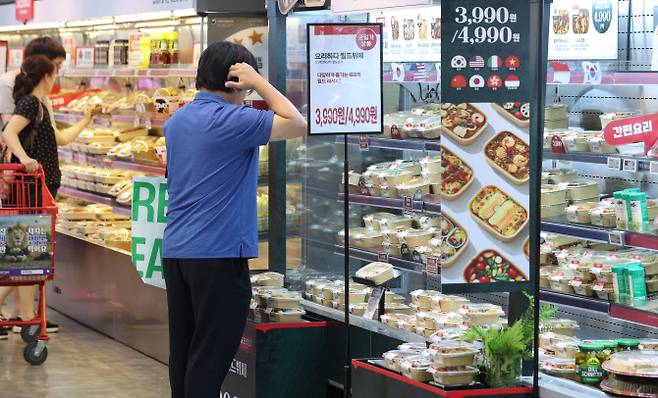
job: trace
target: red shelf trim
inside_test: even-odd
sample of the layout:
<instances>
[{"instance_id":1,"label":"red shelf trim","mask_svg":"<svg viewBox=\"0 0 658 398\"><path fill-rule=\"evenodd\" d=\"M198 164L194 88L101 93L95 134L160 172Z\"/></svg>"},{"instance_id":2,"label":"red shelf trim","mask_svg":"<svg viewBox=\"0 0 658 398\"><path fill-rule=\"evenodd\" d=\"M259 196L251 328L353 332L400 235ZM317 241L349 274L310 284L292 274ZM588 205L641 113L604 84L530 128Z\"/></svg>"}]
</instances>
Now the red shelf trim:
<instances>
[{"instance_id":1,"label":"red shelf trim","mask_svg":"<svg viewBox=\"0 0 658 398\"><path fill-rule=\"evenodd\" d=\"M614 304L612 304L610 308L610 313L611 317L633 322L640 324L654 327L658 329L658 314L648 312L643 310L625 306Z\"/></svg>"},{"instance_id":2,"label":"red shelf trim","mask_svg":"<svg viewBox=\"0 0 658 398\"><path fill-rule=\"evenodd\" d=\"M457 398L480 397L496 395L498 396L522 394L528 394L532 393L532 388L528 387L502 388L494 389L486 388L488 389L446 391L436 387L410 379L399 374L356 360L352 360L352 366L355 368L360 368L377 373L382 375L430 392L445 398Z\"/></svg>"},{"instance_id":3,"label":"red shelf trim","mask_svg":"<svg viewBox=\"0 0 658 398\"><path fill-rule=\"evenodd\" d=\"M271 330L286 329L318 328L326 327L328 322L296 322L294 323L285 323L263 324L255 324L255 328L259 331L266 333Z\"/></svg>"}]
</instances>

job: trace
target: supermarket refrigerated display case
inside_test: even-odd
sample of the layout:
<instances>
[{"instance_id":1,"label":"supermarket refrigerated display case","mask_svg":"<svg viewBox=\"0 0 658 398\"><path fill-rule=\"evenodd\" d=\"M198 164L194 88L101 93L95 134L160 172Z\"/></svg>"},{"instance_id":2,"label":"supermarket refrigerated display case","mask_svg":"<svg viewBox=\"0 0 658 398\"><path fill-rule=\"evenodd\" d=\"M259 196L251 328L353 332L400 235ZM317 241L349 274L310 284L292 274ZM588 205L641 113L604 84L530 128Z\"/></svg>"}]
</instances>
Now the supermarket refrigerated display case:
<instances>
[{"instance_id":1,"label":"supermarket refrigerated display case","mask_svg":"<svg viewBox=\"0 0 658 398\"><path fill-rule=\"evenodd\" d=\"M440 183L439 178L414 185L422 171L430 178L437 177L441 169L439 129L440 77L436 60L417 57L404 63L404 69L415 72L400 75L395 62L384 62L384 102L385 124L399 112L414 109L426 118L429 126L415 131L415 137L401 136L389 128L383 135L357 136L308 136L298 150L299 155L294 165L299 168L302 195L297 205L302 211L301 233L302 247L300 268L286 272L287 287L305 293L303 304L308 316L341 322L329 322L327 358L330 385L343 388L344 318L344 228L344 188L349 190L350 247L348 253L350 277L354 277L366 264L381 261L390 263L400 275L388 284L385 302L385 314L378 314L372 319L362 316L370 289L360 284L350 285L352 350L354 358L376 358L406 342L426 343L432 341L433 327L415 326L415 317L407 315L415 308L429 308L430 296L441 287L437 260L431 258L439 252L417 250L422 246L429 246L432 233L426 233L432 228L441 229ZM306 46L306 24L322 22L376 22L378 11L366 14L332 15L328 10L308 12L301 6L276 22L285 24L285 38L277 41L287 45L287 69L286 94L305 115L308 105ZM397 224L412 228L403 241L384 246L382 234L370 234L367 227L396 229ZM362 177L370 170L394 170L389 178L394 189L386 190L376 184L372 186ZM428 21L433 18L440 32L440 7L436 1L432 7L420 10L411 8L399 12L422 14ZM489 300L488 294L466 298L451 297L456 306L472 302L475 309ZM502 322L499 302L489 307L495 314L493 323ZM518 317L524 309L514 308L510 316L505 295L505 316ZM350 174L347 181L342 180L346 152L349 163ZM520 394L529 394L531 389L521 387ZM438 33L434 37L435 42L440 42Z\"/></svg>"},{"instance_id":2,"label":"supermarket refrigerated display case","mask_svg":"<svg viewBox=\"0 0 658 398\"><path fill-rule=\"evenodd\" d=\"M650 169L654 159L644 153L642 145L611 146L603 139L603 130L609 122L639 114L655 113L655 72L651 71L655 10L653 2L644 1L614 1L618 11L618 52L613 60L593 60L577 61L559 59L547 61L545 118L542 184L542 201L540 273L541 301L559 306L558 317L577 321L576 337L581 340L627 338L656 339L658 297L653 290L654 271L652 262L657 249L654 221L655 215L651 214L647 223L629 224L627 216L615 211L617 205L626 205L622 190L639 187L643 197L655 197L655 177ZM553 355L539 359L543 372L540 388L541 397L592 396L612 396L598 389L599 383L587 387L574 379L575 373L555 371L544 363L551 363ZM633 293L615 284L615 280L635 282ZM643 211L638 201L640 213L653 211L653 204L650 200ZM623 277L627 265L635 269L634 274ZM551 29L549 16L544 23L544 35ZM557 185L571 181L585 182L566 186ZM550 5L546 4L546 16L552 15ZM563 194L576 197L561 199Z\"/></svg>"}]
</instances>

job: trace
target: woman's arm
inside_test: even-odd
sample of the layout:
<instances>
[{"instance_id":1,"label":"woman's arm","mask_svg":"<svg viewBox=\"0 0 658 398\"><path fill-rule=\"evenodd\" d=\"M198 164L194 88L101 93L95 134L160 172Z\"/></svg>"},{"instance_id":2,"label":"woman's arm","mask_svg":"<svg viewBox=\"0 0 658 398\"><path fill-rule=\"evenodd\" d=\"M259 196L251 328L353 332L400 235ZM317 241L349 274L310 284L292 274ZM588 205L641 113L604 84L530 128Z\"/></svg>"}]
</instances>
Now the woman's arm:
<instances>
[{"instance_id":1,"label":"woman's arm","mask_svg":"<svg viewBox=\"0 0 658 398\"><path fill-rule=\"evenodd\" d=\"M3 138L8 148L19 160L26 168L27 172L33 173L37 171L38 167L38 162L28 156L21 144L18 135L30 124L30 120L20 115L13 115L10 119L3 133Z\"/></svg>"},{"instance_id":2,"label":"woman's arm","mask_svg":"<svg viewBox=\"0 0 658 398\"><path fill-rule=\"evenodd\" d=\"M62 146L66 145L75 140L84 129L88 126L91 121L93 110L92 108L86 108L84 111L84 115L82 119L75 124L68 128L60 130L53 126L55 133L56 138L56 142L58 146Z\"/></svg>"},{"instance_id":3,"label":"woman's arm","mask_svg":"<svg viewBox=\"0 0 658 398\"><path fill-rule=\"evenodd\" d=\"M247 63L241 63L231 66L227 79L234 77L238 78L238 82L227 80L226 87L244 90L254 89L265 101L271 110L275 113L270 141L286 140L303 136L307 134L307 123L295 106Z\"/></svg>"}]
</instances>

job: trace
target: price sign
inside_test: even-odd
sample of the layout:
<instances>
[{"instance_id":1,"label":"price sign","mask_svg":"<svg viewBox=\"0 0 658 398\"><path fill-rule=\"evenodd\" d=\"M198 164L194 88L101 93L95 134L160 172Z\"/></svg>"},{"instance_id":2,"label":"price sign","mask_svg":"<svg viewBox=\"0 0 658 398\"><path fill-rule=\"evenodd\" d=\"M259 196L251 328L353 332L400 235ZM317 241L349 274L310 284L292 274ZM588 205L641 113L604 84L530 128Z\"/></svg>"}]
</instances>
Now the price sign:
<instances>
[{"instance_id":1,"label":"price sign","mask_svg":"<svg viewBox=\"0 0 658 398\"><path fill-rule=\"evenodd\" d=\"M442 101L451 103L472 102L475 97L478 102L503 102L526 101L530 98L529 65L529 25L530 3L510 0L490 0L485 3L474 0L447 0L442 2L443 15L442 26L442 36L444 40L442 48Z\"/></svg>"},{"instance_id":2,"label":"price sign","mask_svg":"<svg viewBox=\"0 0 658 398\"><path fill-rule=\"evenodd\" d=\"M428 256L427 259L426 269L426 273L431 276L435 276L435 277L439 275L439 260L438 258L433 256Z\"/></svg>"},{"instance_id":3,"label":"price sign","mask_svg":"<svg viewBox=\"0 0 658 398\"><path fill-rule=\"evenodd\" d=\"M94 67L94 58L95 48L92 46L77 46L76 49L76 67Z\"/></svg>"},{"instance_id":4,"label":"price sign","mask_svg":"<svg viewBox=\"0 0 658 398\"><path fill-rule=\"evenodd\" d=\"M621 158L613 157L609 157L607 160L607 168L610 170L614 171L618 171L621 169L622 161L621 163Z\"/></svg>"},{"instance_id":5,"label":"price sign","mask_svg":"<svg viewBox=\"0 0 658 398\"><path fill-rule=\"evenodd\" d=\"M403 210L406 212L413 212L414 208L413 207L413 197L409 196L405 196L404 198L403 196Z\"/></svg>"},{"instance_id":6,"label":"price sign","mask_svg":"<svg viewBox=\"0 0 658 398\"><path fill-rule=\"evenodd\" d=\"M638 170L638 163L636 159L624 159L623 162L622 166L622 170L628 172L637 172Z\"/></svg>"},{"instance_id":7,"label":"price sign","mask_svg":"<svg viewBox=\"0 0 658 398\"><path fill-rule=\"evenodd\" d=\"M333 134L381 134L383 130L383 107L382 84L383 79L382 58L382 24L308 24L308 55L309 100L308 115L310 135Z\"/></svg>"},{"instance_id":8,"label":"price sign","mask_svg":"<svg viewBox=\"0 0 658 398\"><path fill-rule=\"evenodd\" d=\"M559 135L555 135L551 137L551 151L554 153L558 153L562 154L566 153L565 145L564 144L560 136Z\"/></svg>"},{"instance_id":9,"label":"price sign","mask_svg":"<svg viewBox=\"0 0 658 398\"><path fill-rule=\"evenodd\" d=\"M649 173L652 174L658 174L658 162L650 162L649 169Z\"/></svg>"},{"instance_id":10,"label":"price sign","mask_svg":"<svg viewBox=\"0 0 658 398\"><path fill-rule=\"evenodd\" d=\"M378 254L378 261L380 262L389 263L389 254L385 252L381 252L379 253Z\"/></svg>"},{"instance_id":11,"label":"price sign","mask_svg":"<svg viewBox=\"0 0 658 398\"><path fill-rule=\"evenodd\" d=\"M366 135L360 135L359 138L359 149L362 151L368 151L369 149L369 143L368 136Z\"/></svg>"},{"instance_id":12,"label":"price sign","mask_svg":"<svg viewBox=\"0 0 658 398\"><path fill-rule=\"evenodd\" d=\"M613 245L621 246L625 246L624 231L622 231L614 230L609 232L609 243Z\"/></svg>"}]
</instances>

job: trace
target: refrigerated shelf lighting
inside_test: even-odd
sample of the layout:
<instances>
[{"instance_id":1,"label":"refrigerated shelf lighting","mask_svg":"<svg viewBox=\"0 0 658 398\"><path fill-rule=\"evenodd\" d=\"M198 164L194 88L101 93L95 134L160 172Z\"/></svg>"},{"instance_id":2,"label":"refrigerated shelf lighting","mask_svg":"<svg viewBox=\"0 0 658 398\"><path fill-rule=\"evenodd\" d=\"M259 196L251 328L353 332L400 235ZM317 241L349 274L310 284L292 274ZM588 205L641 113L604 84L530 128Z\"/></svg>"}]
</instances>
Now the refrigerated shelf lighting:
<instances>
[{"instance_id":1,"label":"refrigerated shelf lighting","mask_svg":"<svg viewBox=\"0 0 658 398\"><path fill-rule=\"evenodd\" d=\"M65 23L65 27L79 27L96 26L112 24L115 22L113 16L108 18L101 18L84 20L72 21Z\"/></svg>"}]
</instances>

